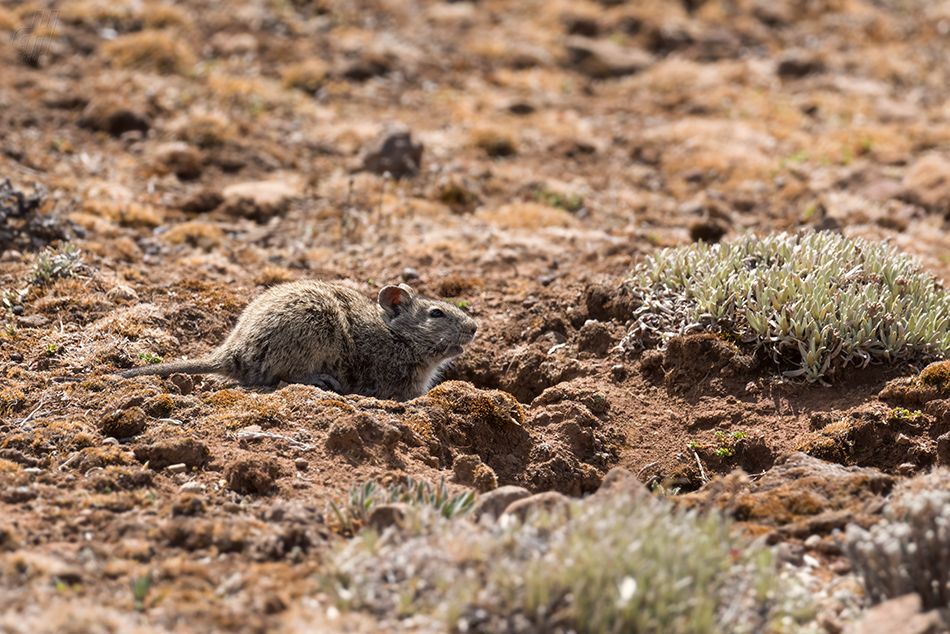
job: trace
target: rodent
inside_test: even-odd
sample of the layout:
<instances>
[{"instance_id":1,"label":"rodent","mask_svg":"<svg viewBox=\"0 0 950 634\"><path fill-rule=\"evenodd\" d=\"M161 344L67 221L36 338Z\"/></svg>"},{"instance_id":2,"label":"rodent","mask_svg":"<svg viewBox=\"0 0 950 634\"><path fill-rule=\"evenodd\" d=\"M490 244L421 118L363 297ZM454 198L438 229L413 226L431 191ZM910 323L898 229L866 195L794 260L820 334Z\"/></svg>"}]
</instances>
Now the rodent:
<instances>
[{"instance_id":1,"label":"rodent","mask_svg":"<svg viewBox=\"0 0 950 634\"><path fill-rule=\"evenodd\" d=\"M312 384L344 394L356 394L400 401L410 400L423 394L434 384L440 370L447 361L463 352L463 347L473 340L477 327L474 319L452 304L419 296L406 284L384 286L378 293L377 302L350 287L313 280L282 283L267 290L249 304L226 340L210 355L197 359L138 367L119 373L123 376L217 373L231 378L246 386L270 386L280 382Z\"/></svg>"}]
</instances>

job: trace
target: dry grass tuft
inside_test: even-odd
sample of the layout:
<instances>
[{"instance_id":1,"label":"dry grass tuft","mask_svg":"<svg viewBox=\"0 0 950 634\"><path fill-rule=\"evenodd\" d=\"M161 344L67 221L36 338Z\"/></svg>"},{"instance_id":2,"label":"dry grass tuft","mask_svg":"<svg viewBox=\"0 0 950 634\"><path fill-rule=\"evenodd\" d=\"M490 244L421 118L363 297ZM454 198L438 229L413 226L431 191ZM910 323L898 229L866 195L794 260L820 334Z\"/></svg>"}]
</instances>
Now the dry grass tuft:
<instances>
[{"instance_id":1,"label":"dry grass tuft","mask_svg":"<svg viewBox=\"0 0 950 634\"><path fill-rule=\"evenodd\" d=\"M106 0L68 0L60 5L60 19L66 23L97 27L105 26L112 27L117 27L135 17L135 12L133 8L133 3L120 1Z\"/></svg>"},{"instance_id":2,"label":"dry grass tuft","mask_svg":"<svg viewBox=\"0 0 950 634\"><path fill-rule=\"evenodd\" d=\"M98 217L110 220L124 227L135 228L154 228L164 223L164 214L158 209L150 205L135 203L127 203L99 200L87 200L83 206L83 211Z\"/></svg>"},{"instance_id":3,"label":"dry grass tuft","mask_svg":"<svg viewBox=\"0 0 950 634\"><path fill-rule=\"evenodd\" d=\"M19 28L19 23L14 13L4 8L0 7L0 31L7 31L12 32Z\"/></svg>"},{"instance_id":4,"label":"dry grass tuft","mask_svg":"<svg viewBox=\"0 0 950 634\"><path fill-rule=\"evenodd\" d=\"M473 131L472 136L474 145L482 150L491 158L500 158L513 156L518 154L518 145L513 135L509 132L493 128L486 128Z\"/></svg>"},{"instance_id":5,"label":"dry grass tuft","mask_svg":"<svg viewBox=\"0 0 950 634\"><path fill-rule=\"evenodd\" d=\"M187 74L194 66L197 60L195 53L187 43L162 31L152 29L125 35L103 45L102 51L113 66L143 71L149 71L164 74Z\"/></svg>"},{"instance_id":6,"label":"dry grass tuft","mask_svg":"<svg viewBox=\"0 0 950 634\"><path fill-rule=\"evenodd\" d=\"M168 230L163 236L166 241L172 244L186 244L206 250L211 250L219 246L224 238L224 232L217 226L211 223L203 221L189 221L177 225Z\"/></svg>"},{"instance_id":7,"label":"dry grass tuft","mask_svg":"<svg viewBox=\"0 0 950 634\"><path fill-rule=\"evenodd\" d=\"M184 30L190 29L193 24L193 18L188 12L179 6L161 3L150 3L143 8L142 13L144 24L147 29L165 29L176 28Z\"/></svg>"},{"instance_id":8,"label":"dry grass tuft","mask_svg":"<svg viewBox=\"0 0 950 634\"><path fill-rule=\"evenodd\" d=\"M310 94L316 93L323 85L328 73L328 66L322 61L318 59L310 59L290 65L283 70L282 75L283 84L285 88L295 88Z\"/></svg>"},{"instance_id":9,"label":"dry grass tuft","mask_svg":"<svg viewBox=\"0 0 950 634\"><path fill-rule=\"evenodd\" d=\"M265 287L270 287L282 283L299 279L299 275L288 269L278 266L266 266L260 271L254 279L255 284Z\"/></svg>"},{"instance_id":10,"label":"dry grass tuft","mask_svg":"<svg viewBox=\"0 0 950 634\"><path fill-rule=\"evenodd\" d=\"M477 215L491 223L504 229L522 229L531 230L551 227L572 228L580 226L580 222L566 211L562 209L532 202L506 204L497 208L480 212Z\"/></svg>"},{"instance_id":11,"label":"dry grass tuft","mask_svg":"<svg viewBox=\"0 0 950 634\"><path fill-rule=\"evenodd\" d=\"M201 148L210 148L220 146L234 138L236 133L230 120L221 113L207 113L194 115L178 121L171 126L172 134L178 139L195 145Z\"/></svg>"}]
</instances>

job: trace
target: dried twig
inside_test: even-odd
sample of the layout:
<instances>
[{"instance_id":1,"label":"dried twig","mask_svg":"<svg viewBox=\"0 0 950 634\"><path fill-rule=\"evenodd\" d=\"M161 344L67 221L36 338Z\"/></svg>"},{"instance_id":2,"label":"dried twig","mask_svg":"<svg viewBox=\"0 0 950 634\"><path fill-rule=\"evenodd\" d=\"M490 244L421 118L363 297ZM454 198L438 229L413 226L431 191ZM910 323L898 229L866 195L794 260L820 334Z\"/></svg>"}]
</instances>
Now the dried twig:
<instances>
[{"instance_id":1,"label":"dried twig","mask_svg":"<svg viewBox=\"0 0 950 634\"><path fill-rule=\"evenodd\" d=\"M708 483L709 480L705 473L699 456L694 447L690 447L691 450L696 460L699 470L701 479L704 483Z\"/></svg>"},{"instance_id":2,"label":"dried twig","mask_svg":"<svg viewBox=\"0 0 950 634\"><path fill-rule=\"evenodd\" d=\"M248 440L258 440L267 438L286 441L297 448L303 450L309 450L313 447L308 444L298 441L288 436L274 433L247 431L241 431L236 434L237 439Z\"/></svg>"}]
</instances>

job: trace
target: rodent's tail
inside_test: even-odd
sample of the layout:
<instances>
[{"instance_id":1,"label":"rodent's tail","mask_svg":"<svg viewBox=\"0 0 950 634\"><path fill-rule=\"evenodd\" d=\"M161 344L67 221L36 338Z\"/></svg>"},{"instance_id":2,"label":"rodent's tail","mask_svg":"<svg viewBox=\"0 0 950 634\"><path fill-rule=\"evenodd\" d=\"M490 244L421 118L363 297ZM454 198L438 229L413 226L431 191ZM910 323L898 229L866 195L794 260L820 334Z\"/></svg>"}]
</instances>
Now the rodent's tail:
<instances>
[{"instance_id":1,"label":"rodent's tail","mask_svg":"<svg viewBox=\"0 0 950 634\"><path fill-rule=\"evenodd\" d=\"M145 375L155 375L165 378L175 373L193 374L220 373L223 369L214 357L205 357L200 359L146 365L119 372L118 375L127 378Z\"/></svg>"}]
</instances>

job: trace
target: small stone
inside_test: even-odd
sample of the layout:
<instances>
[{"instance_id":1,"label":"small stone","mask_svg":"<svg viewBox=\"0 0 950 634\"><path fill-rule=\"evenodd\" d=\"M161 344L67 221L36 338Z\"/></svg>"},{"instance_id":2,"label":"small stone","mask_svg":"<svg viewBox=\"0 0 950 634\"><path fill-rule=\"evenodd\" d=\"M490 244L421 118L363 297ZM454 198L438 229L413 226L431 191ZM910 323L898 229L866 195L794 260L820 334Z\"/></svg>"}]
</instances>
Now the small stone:
<instances>
[{"instance_id":1,"label":"small stone","mask_svg":"<svg viewBox=\"0 0 950 634\"><path fill-rule=\"evenodd\" d=\"M634 499L648 495L649 492L645 485L638 480L635 474L628 470L620 467L614 467L607 473L598 489L592 497L597 499L612 498L621 495Z\"/></svg>"},{"instance_id":2,"label":"small stone","mask_svg":"<svg viewBox=\"0 0 950 634\"><path fill-rule=\"evenodd\" d=\"M123 284L118 284L107 291L106 296L110 301L126 301L133 302L138 300L138 296L135 290L130 286Z\"/></svg>"},{"instance_id":3,"label":"small stone","mask_svg":"<svg viewBox=\"0 0 950 634\"><path fill-rule=\"evenodd\" d=\"M392 525L400 528L405 525L406 519L413 513L413 509L411 505L403 503L378 505L371 511L367 521L367 526L380 534Z\"/></svg>"},{"instance_id":4,"label":"small stone","mask_svg":"<svg viewBox=\"0 0 950 634\"><path fill-rule=\"evenodd\" d=\"M309 468L309 464L307 460L303 458L299 457L294 460L295 468L299 471L305 472Z\"/></svg>"},{"instance_id":5,"label":"small stone","mask_svg":"<svg viewBox=\"0 0 950 634\"><path fill-rule=\"evenodd\" d=\"M596 40L581 36L572 36L567 39L566 47L569 64L581 73L597 79L616 77L633 74L641 71L654 63L655 59L650 53L638 48L624 47L608 40Z\"/></svg>"},{"instance_id":6,"label":"small stone","mask_svg":"<svg viewBox=\"0 0 950 634\"><path fill-rule=\"evenodd\" d=\"M170 465L166 468L169 472L173 474L177 474L184 473L187 469L187 465L183 463L178 463Z\"/></svg>"},{"instance_id":7,"label":"small stone","mask_svg":"<svg viewBox=\"0 0 950 634\"><path fill-rule=\"evenodd\" d=\"M192 377L188 375L180 373L176 373L171 375L168 380L176 387L181 395L186 396L192 393L194 386L194 381Z\"/></svg>"},{"instance_id":8,"label":"small stone","mask_svg":"<svg viewBox=\"0 0 950 634\"><path fill-rule=\"evenodd\" d=\"M299 197L299 193L296 187L285 181L257 181L239 183L226 187L223 192L225 211L231 215L240 216L262 221L285 213L289 207L291 201Z\"/></svg>"},{"instance_id":9,"label":"small stone","mask_svg":"<svg viewBox=\"0 0 950 634\"><path fill-rule=\"evenodd\" d=\"M164 173L170 172L175 174L180 180L193 180L200 177L203 169L202 155L196 148L184 142L178 141L161 144L154 150L153 157L155 166Z\"/></svg>"},{"instance_id":10,"label":"small stone","mask_svg":"<svg viewBox=\"0 0 950 634\"><path fill-rule=\"evenodd\" d=\"M23 469L23 472L32 475L39 475L45 472L45 470L37 467L28 467Z\"/></svg>"},{"instance_id":11,"label":"small stone","mask_svg":"<svg viewBox=\"0 0 950 634\"><path fill-rule=\"evenodd\" d=\"M789 542L780 542L777 547L777 556L780 561L791 565L797 567L804 565L805 561L804 548L801 544Z\"/></svg>"},{"instance_id":12,"label":"small stone","mask_svg":"<svg viewBox=\"0 0 950 634\"><path fill-rule=\"evenodd\" d=\"M829 569L830 567L831 571L838 575L846 575L852 571L852 566L850 561L846 558L842 558L837 560L830 564Z\"/></svg>"},{"instance_id":13,"label":"small stone","mask_svg":"<svg viewBox=\"0 0 950 634\"><path fill-rule=\"evenodd\" d=\"M777 66L776 71L780 78L801 78L811 74L822 72L824 69L824 63L821 58L814 54L800 50L790 50L785 53L780 60Z\"/></svg>"},{"instance_id":14,"label":"small stone","mask_svg":"<svg viewBox=\"0 0 950 634\"><path fill-rule=\"evenodd\" d=\"M594 320L589 320L579 329L577 343L579 351L586 352L590 352L596 355L605 355L610 348L616 343L607 325L600 321Z\"/></svg>"},{"instance_id":15,"label":"small stone","mask_svg":"<svg viewBox=\"0 0 950 634\"><path fill-rule=\"evenodd\" d=\"M535 112L535 107L529 103L523 102L516 102L509 105L507 109L511 113L519 116L523 116L531 114Z\"/></svg>"},{"instance_id":16,"label":"small stone","mask_svg":"<svg viewBox=\"0 0 950 634\"><path fill-rule=\"evenodd\" d=\"M139 111L137 107L111 95L92 100L84 109L80 122L81 126L94 130L103 131L115 137L121 137L124 133L135 130L145 134L151 126L146 116Z\"/></svg>"},{"instance_id":17,"label":"small stone","mask_svg":"<svg viewBox=\"0 0 950 634\"><path fill-rule=\"evenodd\" d=\"M410 281L419 279L419 273L417 269L409 267L403 269L401 276L404 281Z\"/></svg>"},{"instance_id":18,"label":"small stone","mask_svg":"<svg viewBox=\"0 0 950 634\"><path fill-rule=\"evenodd\" d=\"M817 550L822 542L822 538L819 534L815 534L810 536L804 541L803 545L806 549L811 550Z\"/></svg>"},{"instance_id":19,"label":"small stone","mask_svg":"<svg viewBox=\"0 0 950 634\"><path fill-rule=\"evenodd\" d=\"M453 462L453 471L457 482L464 485L471 486L474 482L474 476L476 468L483 464L480 457L476 455L462 455L455 458Z\"/></svg>"},{"instance_id":20,"label":"small stone","mask_svg":"<svg viewBox=\"0 0 950 634\"><path fill-rule=\"evenodd\" d=\"M179 204L179 208L183 211L190 213L205 213L214 210L224 202L224 197L219 191L210 189L201 189L183 200Z\"/></svg>"},{"instance_id":21,"label":"small stone","mask_svg":"<svg viewBox=\"0 0 950 634\"><path fill-rule=\"evenodd\" d=\"M397 179L414 176L420 172L424 146L421 142L412 142L411 132L406 130L384 132L368 150L364 156L363 163L363 169L379 175L384 175L388 173L390 177Z\"/></svg>"},{"instance_id":22,"label":"small stone","mask_svg":"<svg viewBox=\"0 0 950 634\"><path fill-rule=\"evenodd\" d=\"M141 462L148 462L152 469L159 470L171 464L182 462L189 466L201 467L211 459L211 453L206 444L193 437L187 437L163 439L149 445L139 445L134 448L134 457Z\"/></svg>"},{"instance_id":23,"label":"small stone","mask_svg":"<svg viewBox=\"0 0 950 634\"><path fill-rule=\"evenodd\" d=\"M514 502L530 497L531 493L526 489L518 486L506 485L479 496L473 511L474 517L477 520L486 515L497 518L506 510L508 506Z\"/></svg>"},{"instance_id":24,"label":"small stone","mask_svg":"<svg viewBox=\"0 0 950 634\"><path fill-rule=\"evenodd\" d=\"M100 432L104 435L119 438L130 438L142 433L146 429L148 418L144 411L141 407L136 406L123 409L118 409L103 416L99 424Z\"/></svg>"},{"instance_id":25,"label":"small stone","mask_svg":"<svg viewBox=\"0 0 950 634\"><path fill-rule=\"evenodd\" d=\"M107 437L103 439L101 444L104 446L108 446L110 445L114 446L120 444L118 439L114 437Z\"/></svg>"},{"instance_id":26,"label":"small stone","mask_svg":"<svg viewBox=\"0 0 950 634\"><path fill-rule=\"evenodd\" d=\"M846 634L892 634L898 632L902 634L936 634L947 630L936 610L921 614L922 604L920 596L913 592L884 602L867 610L862 618L845 629Z\"/></svg>"},{"instance_id":27,"label":"small stone","mask_svg":"<svg viewBox=\"0 0 950 634\"><path fill-rule=\"evenodd\" d=\"M196 481L190 481L186 482L179 487L179 492L183 493L187 493L194 494L203 492L204 486Z\"/></svg>"},{"instance_id":28,"label":"small stone","mask_svg":"<svg viewBox=\"0 0 950 634\"><path fill-rule=\"evenodd\" d=\"M566 518L570 518L570 503L568 497L556 491L547 491L511 503L502 514L502 516L513 516L523 522L531 515L537 513L545 513L550 515L561 514Z\"/></svg>"},{"instance_id":29,"label":"small stone","mask_svg":"<svg viewBox=\"0 0 950 634\"><path fill-rule=\"evenodd\" d=\"M35 489L29 486L18 486L16 487L10 487L0 490L0 501L10 504L16 504L29 501L37 497L38 493Z\"/></svg>"}]
</instances>

